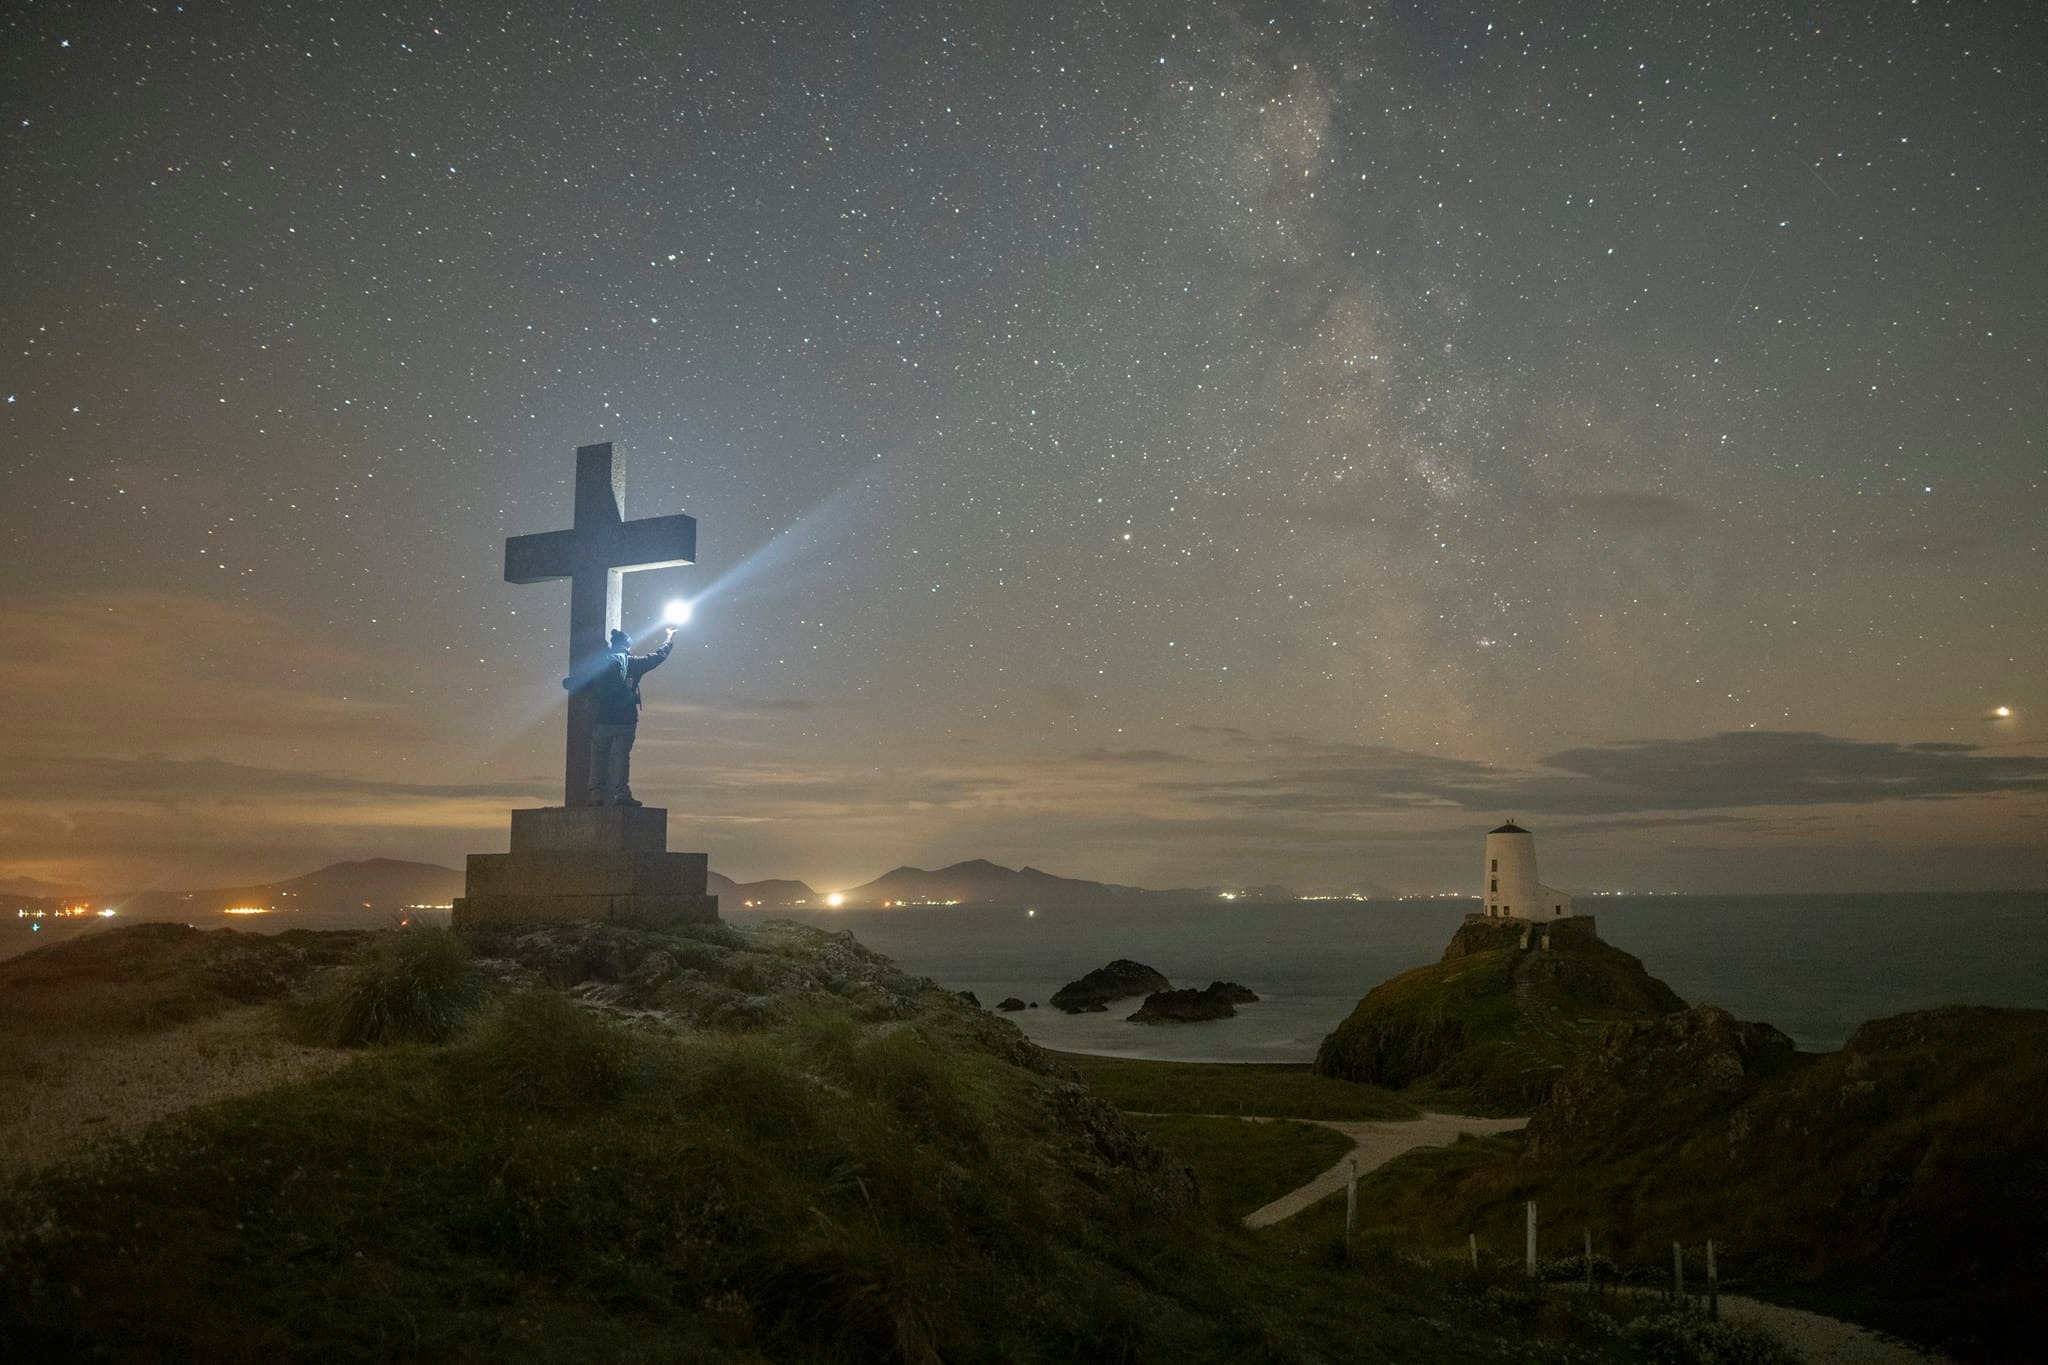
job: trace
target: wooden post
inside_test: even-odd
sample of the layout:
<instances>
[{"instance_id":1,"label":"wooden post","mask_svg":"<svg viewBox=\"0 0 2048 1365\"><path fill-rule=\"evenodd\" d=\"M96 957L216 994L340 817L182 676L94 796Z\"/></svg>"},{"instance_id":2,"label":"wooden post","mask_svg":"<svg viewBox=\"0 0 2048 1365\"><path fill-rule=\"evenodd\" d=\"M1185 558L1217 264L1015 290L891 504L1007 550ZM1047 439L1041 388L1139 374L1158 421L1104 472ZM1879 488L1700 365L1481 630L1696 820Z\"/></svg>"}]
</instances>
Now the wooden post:
<instances>
[{"instance_id":1,"label":"wooden post","mask_svg":"<svg viewBox=\"0 0 2048 1365\"><path fill-rule=\"evenodd\" d=\"M1357 1185L1359 1173L1356 1159L1349 1161L1349 1172L1346 1188L1345 1240L1348 1253L1354 1237L1357 1212Z\"/></svg>"},{"instance_id":2,"label":"wooden post","mask_svg":"<svg viewBox=\"0 0 2048 1365\"><path fill-rule=\"evenodd\" d=\"M1584 1233L1584 1266L1587 1292L1591 1294L1595 1288L1592 1246L1589 1228Z\"/></svg>"},{"instance_id":3,"label":"wooden post","mask_svg":"<svg viewBox=\"0 0 2048 1365\"><path fill-rule=\"evenodd\" d=\"M1476 1242L1476 1233L1468 1232L1468 1246L1472 1270L1476 1273L1479 1269L1479 1261Z\"/></svg>"},{"instance_id":4,"label":"wooden post","mask_svg":"<svg viewBox=\"0 0 2048 1365\"><path fill-rule=\"evenodd\" d=\"M1710 1238L1706 1243L1706 1267L1710 1316L1718 1320L1718 1280L1714 1244Z\"/></svg>"},{"instance_id":5,"label":"wooden post","mask_svg":"<svg viewBox=\"0 0 2048 1365\"><path fill-rule=\"evenodd\" d=\"M1674 1240L1672 1245L1673 1285L1673 1295L1675 1300L1682 1301L1684 1296L1682 1250L1680 1243Z\"/></svg>"},{"instance_id":6,"label":"wooden post","mask_svg":"<svg viewBox=\"0 0 2048 1365\"><path fill-rule=\"evenodd\" d=\"M1537 1274L1536 1261L1537 1233L1537 1206L1534 1200L1527 1201L1526 1224L1525 1270L1527 1276L1532 1278Z\"/></svg>"}]
</instances>

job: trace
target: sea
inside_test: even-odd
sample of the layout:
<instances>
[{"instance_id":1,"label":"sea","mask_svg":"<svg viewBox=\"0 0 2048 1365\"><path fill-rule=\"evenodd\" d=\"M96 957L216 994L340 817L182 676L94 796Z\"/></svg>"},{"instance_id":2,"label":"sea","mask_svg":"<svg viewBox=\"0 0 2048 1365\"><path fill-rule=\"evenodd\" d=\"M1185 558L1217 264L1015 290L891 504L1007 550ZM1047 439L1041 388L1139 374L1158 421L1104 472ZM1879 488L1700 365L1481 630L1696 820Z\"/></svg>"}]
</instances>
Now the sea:
<instances>
[{"instance_id":1,"label":"sea","mask_svg":"<svg viewBox=\"0 0 2048 1365\"><path fill-rule=\"evenodd\" d=\"M732 922L784 917L847 932L911 972L974 995L988 1008L1011 996L1040 1005L1007 1015L1045 1047L1085 1053L1183 1061L1304 1062L1371 987L1407 969L1435 961L1475 900L1429 899L1015 909L952 907L726 913ZM1835 1050L1864 1021L1912 1010L1962 1004L2048 1009L2048 891L1756 896L1582 896L1604 940L1633 954L1684 998L1776 1025L1807 1051ZM1153 966L1179 987L1234 980L1261 996L1232 1019L1193 1024L1137 1025L1124 1019L1140 1002L1098 1014L1066 1015L1046 1003L1060 986L1119 957ZM394 918L310 912L204 923L244 930L391 928ZM73 934L53 924L54 934L6 933L0 958Z\"/></svg>"},{"instance_id":2,"label":"sea","mask_svg":"<svg viewBox=\"0 0 2048 1365\"><path fill-rule=\"evenodd\" d=\"M1370 988L1402 971L1437 960L1474 900L1434 899L1020 910L947 907L789 913L819 927L845 930L908 970L974 995L988 1008L1013 995L1041 1007L1008 1014L1035 1042L1064 1051L1180 1061L1303 1062ZM1749 896L1609 896L1580 898L1604 940L1631 953L1689 1002L1715 1004L1743 1019L1772 1023L1809 1051L1837 1050L1861 1022L1911 1010L1961 1004L2048 1008L2048 892ZM1261 996L1232 1019L1191 1024L1135 1024L1123 1017L1141 1002L1095 1014L1066 1015L1046 1003L1059 986L1120 957L1155 967L1178 987L1229 979Z\"/></svg>"}]
</instances>

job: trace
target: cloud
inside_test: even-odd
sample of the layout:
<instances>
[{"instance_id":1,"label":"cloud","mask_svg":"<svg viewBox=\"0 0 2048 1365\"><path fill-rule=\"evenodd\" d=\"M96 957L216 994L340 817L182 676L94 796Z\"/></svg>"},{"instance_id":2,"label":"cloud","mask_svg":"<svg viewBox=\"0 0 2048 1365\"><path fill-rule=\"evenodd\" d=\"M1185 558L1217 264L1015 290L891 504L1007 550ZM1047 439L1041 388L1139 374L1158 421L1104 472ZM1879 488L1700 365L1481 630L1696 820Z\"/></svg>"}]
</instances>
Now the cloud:
<instances>
[{"instance_id":1,"label":"cloud","mask_svg":"<svg viewBox=\"0 0 2048 1365\"><path fill-rule=\"evenodd\" d=\"M1140 749L1114 750L1096 748L1075 753L1072 760L1082 764L1147 767L1196 762L1193 758L1159 749Z\"/></svg>"},{"instance_id":2,"label":"cloud","mask_svg":"<svg viewBox=\"0 0 2048 1365\"><path fill-rule=\"evenodd\" d=\"M428 801L450 798L528 799L548 789L554 779L456 784L413 783L356 777L338 773L267 768L213 759L183 760L152 753L134 759L31 756L10 758L8 767L41 802L140 802L185 805L206 802L270 802L282 798L311 800L354 797L405 798Z\"/></svg>"},{"instance_id":3,"label":"cloud","mask_svg":"<svg viewBox=\"0 0 2048 1365\"><path fill-rule=\"evenodd\" d=\"M1540 760L1544 766L1571 774L1589 785L1576 789L1566 783L1540 784L1536 790L1556 801L1549 809L1609 812L1642 809L1688 810L1724 807L1855 804L1894 800L1926 800L1992 793L2048 793L2048 757L1999 755L1964 744L1911 744L1843 739L1810 732L1737 731L1698 739L1621 741L1554 753Z\"/></svg>"},{"instance_id":4,"label":"cloud","mask_svg":"<svg viewBox=\"0 0 2048 1365\"><path fill-rule=\"evenodd\" d=\"M1964 743L1911 744L1843 739L1807 732L1738 731L1701 738L1621 741L1561 751L1540 758L1536 770L1510 770L1486 763L1377 746L1278 740L1285 756L1270 772L1246 771L1205 781L1159 782L1157 787L1214 806L1260 804L1305 815L1447 809L1468 811L1598 815L1924 800L2000 794L2048 792L2048 757L1997 754Z\"/></svg>"},{"instance_id":5,"label":"cloud","mask_svg":"<svg viewBox=\"0 0 2048 1365\"><path fill-rule=\"evenodd\" d=\"M123 591L116 606L78 594L0 603L0 636L10 646L0 657L0 714L36 719L1 739L6 746L62 753L129 752L175 743L205 752L253 756L280 741L336 745L422 743L410 709L377 697L378 686L396 669L386 660L276 614L177 591Z\"/></svg>"}]
</instances>

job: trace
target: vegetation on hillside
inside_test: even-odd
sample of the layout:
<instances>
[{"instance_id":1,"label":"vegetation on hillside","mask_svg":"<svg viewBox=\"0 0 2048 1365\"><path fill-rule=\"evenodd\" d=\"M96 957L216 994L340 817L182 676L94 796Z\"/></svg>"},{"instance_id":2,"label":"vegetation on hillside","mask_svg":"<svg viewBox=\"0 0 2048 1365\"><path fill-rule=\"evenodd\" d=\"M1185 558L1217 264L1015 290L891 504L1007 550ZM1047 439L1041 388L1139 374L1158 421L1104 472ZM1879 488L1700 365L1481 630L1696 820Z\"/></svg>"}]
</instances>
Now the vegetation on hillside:
<instances>
[{"instance_id":1,"label":"vegetation on hillside","mask_svg":"<svg viewBox=\"0 0 2048 1365\"><path fill-rule=\"evenodd\" d=\"M1094 1092L1123 1110L1144 1113L1243 1115L1343 1121L1414 1118L1419 1111L1405 1099L1378 1087L1319 1077L1305 1064L1251 1064L1183 1063L1059 1053L1060 1060L1075 1069Z\"/></svg>"},{"instance_id":2,"label":"vegetation on hillside","mask_svg":"<svg viewBox=\"0 0 2048 1365\"><path fill-rule=\"evenodd\" d=\"M1351 1139L1327 1126L1287 1119L1264 1121L1185 1114L1156 1114L1135 1119L1133 1124L1194 1170L1208 1212L1221 1223L1231 1224L1324 1173L1354 1147Z\"/></svg>"},{"instance_id":3,"label":"vegetation on hillside","mask_svg":"<svg viewBox=\"0 0 2048 1365\"><path fill-rule=\"evenodd\" d=\"M241 1005L281 998L321 968L350 961L368 938L367 934L293 931L275 935L199 930L183 924L149 923L127 926L58 944L0 963L0 1036L111 1034L161 1031Z\"/></svg>"},{"instance_id":4,"label":"vegetation on hillside","mask_svg":"<svg viewBox=\"0 0 2048 1365\"><path fill-rule=\"evenodd\" d=\"M1525 1200L1535 1199L1553 1250L1574 1250L1584 1227L1601 1253L1661 1274L1672 1242L1716 1241L1723 1272L1753 1292L1804 1304L1986 1360L2025 1360L2048 1333L2048 1309L2037 1291L2048 1271L2048 1112L2048 1012L1960 1008L1909 1014L1864 1025L1840 1052L1802 1057L1776 1031L1703 1007L1618 1032L1574 1067L1522 1133L1412 1154L1369 1178L1360 1191L1376 1240L1428 1256L1462 1255L1468 1231L1489 1247L1518 1247Z\"/></svg>"},{"instance_id":5,"label":"vegetation on hillside","mask_svg":"<svg viewBox=\"0 0 2048 1365\"><path fill-rule=\"evenodd\" d=\"M1321 1075L1401 1090L1416 1089L1422 1102L1497 1114L1527 1113L1544 1098L1564 1069L1614 1023L1651 1019L1684 1007L1685 1003L1632 956L1586 933L1559 933L1554 949L1518 946L1522 930L1515 926L1472 922L1461 928L1441 961L1402 974L1374 988L1320 1045L1313 1069Z\"/></svg>"},{"instance_id":6,"label":"vegetation on hillside","mask_svg":"<svg viewBox=\"0 0 2048 1365\"><path fill-rule=\"evenodd\" d=\"M474 946L491 998L450 1044L375 1047L324 1077L203 1107L11 1191L0 1210L0 1358L19 1359L394 1360L1065 1361L1626 1360L1616 1326L1586 1307L1522 1297L1373 1258L1350 1266L1331 1245L1274 1251L1212 1220L1188 1171L1007 1023L868 954L847 936L773 923L745 934L716 925L668 936L596 926L497 935Z\"/></svg>"}]
</instances>

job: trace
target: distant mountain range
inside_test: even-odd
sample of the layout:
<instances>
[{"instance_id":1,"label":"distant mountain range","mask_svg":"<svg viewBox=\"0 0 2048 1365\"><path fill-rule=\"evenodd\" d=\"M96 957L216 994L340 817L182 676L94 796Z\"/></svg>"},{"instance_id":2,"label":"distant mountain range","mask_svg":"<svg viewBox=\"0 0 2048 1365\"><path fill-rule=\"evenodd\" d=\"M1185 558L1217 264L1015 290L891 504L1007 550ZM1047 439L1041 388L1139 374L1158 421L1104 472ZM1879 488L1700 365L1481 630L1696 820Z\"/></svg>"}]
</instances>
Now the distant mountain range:
<instances>
[{"instance_id":1,"label":"distant mountain range","mask_svg":"<svg viewBox=\"0 0 2048 1365\"><path fill-rule=\"evenodd\" d=\"M105 897L26 877L0 883L0 898L17 901L85 898L116 907L123 920L186 920L244 907L329 912L361 910L367 919L383 920L411 906L445 906L462 893L464 873L434 864L378 858L336 863L296 878L266 883L185 891L150 890ZM1014 869L978 858L934 870L903 865L867 883L838 893L843 908L877 908L926 904L955 904L993 907L1090 906L1182 903L1214 900L1227 895L1248 900L1286 900L1294 894L1280 886L1261 886L1235 891L1214 887L1159 890L1058 876L1032 867ZM826 907L829 898L799 879L768 879L741 883L712 871L708 888L726 910Z\"/></svg>"},{"instance_id":2,"label":"distant mountain range","mask_svg":"<svg viewBox=\"0 0 2048 1365\"><path fill-rule=\"evenodd\" d=\"M714 871L708 874L708 892L718 898L722 909L749 908L791 908L825 905L824 896L800 880L788 879L772 879L743 883L737 882Z\"/></svg>"},{"instance_id":3,"label":"distant mountain range","mask_svg":"<svg viewBox=\"0 0 2048 1365\"><path fill-rule=\"evenodd\" d=\"M464 874L438 865L383 858L336 863L293 879L245 886L184 891L142 891L111 899L124 920L186 919L194 915L219 915L233 908L261 907L280 912L290 910L331 912L357 909L380 918L402 913L407 906L445 906L462 893Z\"/></svg>"},{"instance_id":4,"label":"distant mountain range","mask_svg":"<svg viewBox=\"0 0 2048 1365\"><path fill-rule=\"evenodd\" d=\"M60 899L80 897L88 894L83 887L74 884L50 882L31 877L19 876L0 880L0 896L27 899Z\"/></svg>"},{"instance_id":5,"label":"distant mountain range","mask_svg":"<svg viewBox=\"0 0 2048 1365\"><path fill-rule=\"evenodd\" d=\"M1032 867L1013 869L977 858L932 871L903 865L862 886L840 892L840 903L848 909L933 903L1012 907L1153 904L1216 899L1221 893L1217 888L1182 888L1164 891L1057 876Z\"/></svg>"}]
</instances>

